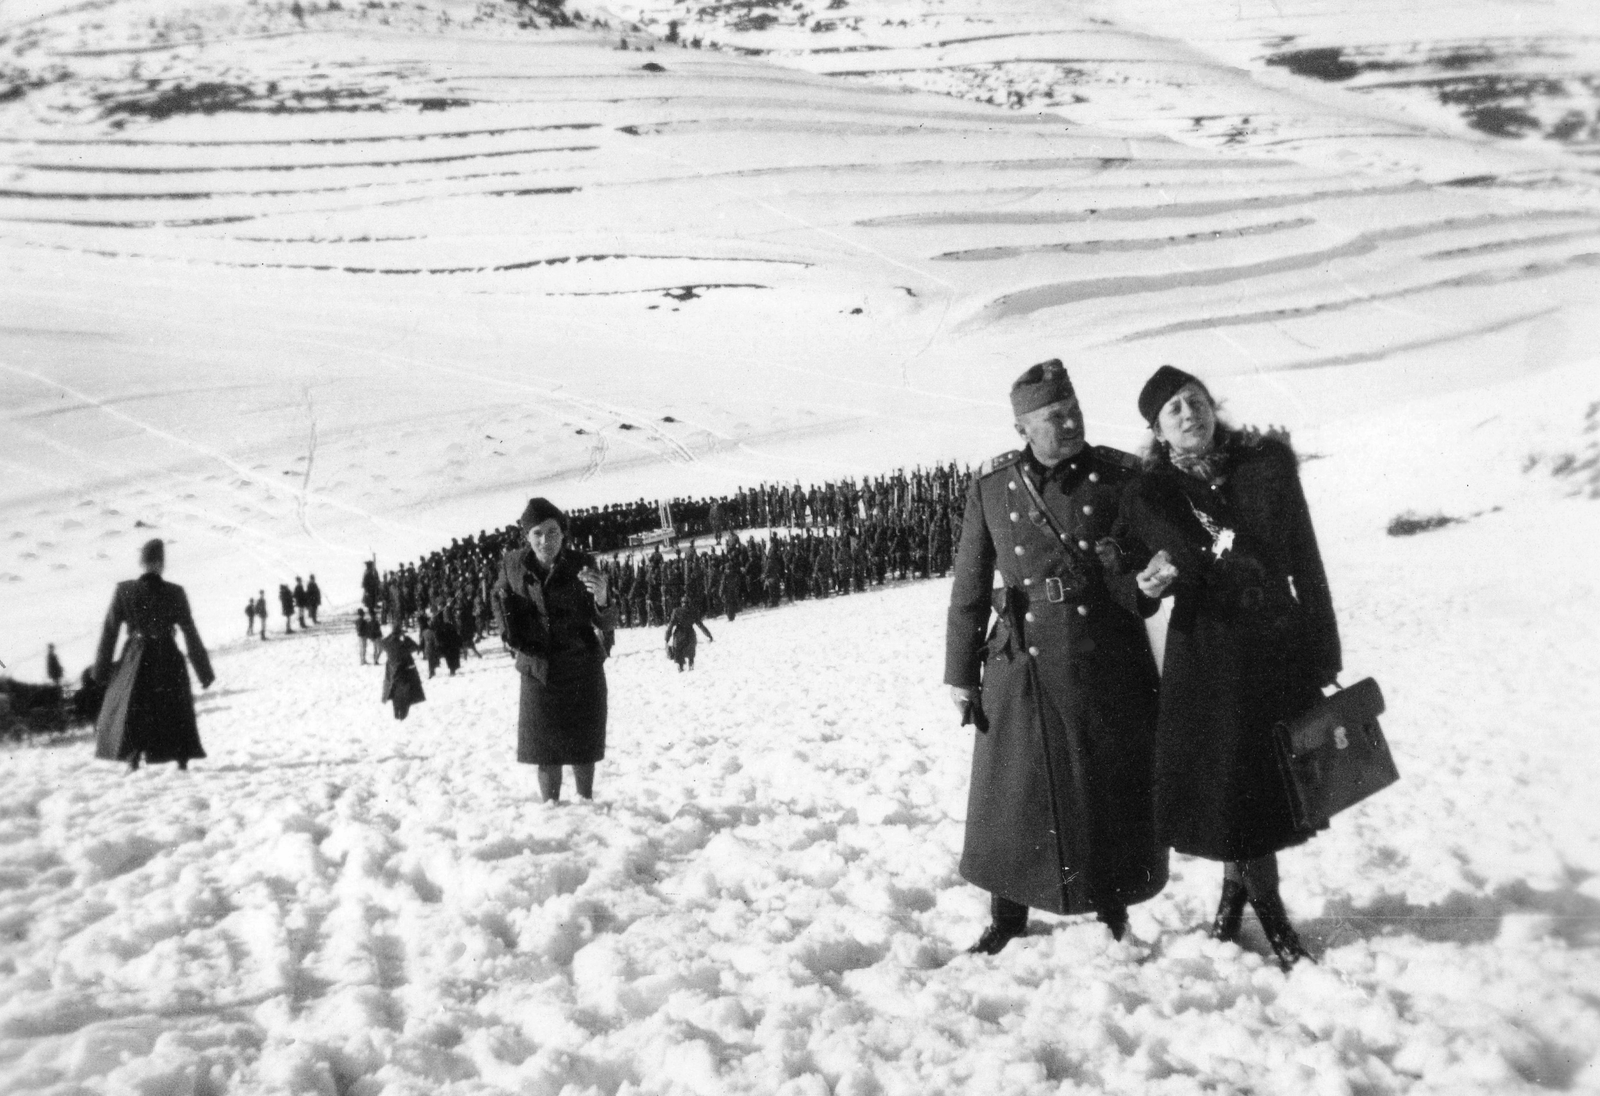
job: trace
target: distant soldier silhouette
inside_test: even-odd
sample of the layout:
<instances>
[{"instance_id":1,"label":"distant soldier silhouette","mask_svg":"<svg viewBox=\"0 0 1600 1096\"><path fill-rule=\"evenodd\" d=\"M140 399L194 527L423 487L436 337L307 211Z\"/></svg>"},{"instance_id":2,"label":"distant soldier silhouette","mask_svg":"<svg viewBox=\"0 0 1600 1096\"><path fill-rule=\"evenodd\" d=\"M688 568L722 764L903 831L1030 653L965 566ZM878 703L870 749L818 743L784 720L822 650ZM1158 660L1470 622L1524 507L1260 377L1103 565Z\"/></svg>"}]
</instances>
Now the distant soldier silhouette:
<instances>
[{"instance_id":1,"label":"distant soldier silhouette","mask_svg":"<svg viewBox=\"0 0 1600 1096\"><path fill-rule=\"evenodd\" d=\"M293 634L293 618L295 607L294 597L287 584L280 584L278 595L281 611L285 621L285 634Z\"/></svg>"},{"instance_id":2,"label":"distant soldier silhouette","mask_svg":"<svg viewBox=\"0 0 1600 1096\"><path fill-rule=\"evenodd\" d=\"M310 574L305 590L306 600L306 608L310 615L312 624L318 624L318 612L323 597L314 574Z\"/></svg>"},{"instance_id":3,"label":"distant soldier silhouette","mask_svg":"<svg viewBox=\"0 0 1600 1096\"><path fill-rule=\"evenodd\" d=\"M47 644L46 670L47 676L53 685L59 687L64 675L64 670L56 654L55 648L53 644Z\"/></svg>"}]
</instances>

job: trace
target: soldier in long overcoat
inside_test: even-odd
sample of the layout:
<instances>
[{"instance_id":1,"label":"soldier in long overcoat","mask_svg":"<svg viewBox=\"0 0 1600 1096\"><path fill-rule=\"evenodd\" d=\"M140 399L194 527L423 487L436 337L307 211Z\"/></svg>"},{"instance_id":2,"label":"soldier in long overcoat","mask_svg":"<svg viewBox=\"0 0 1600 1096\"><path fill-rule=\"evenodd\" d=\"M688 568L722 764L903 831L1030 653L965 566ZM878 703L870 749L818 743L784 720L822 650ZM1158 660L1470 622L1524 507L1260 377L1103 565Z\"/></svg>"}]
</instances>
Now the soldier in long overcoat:
<instances>
[{"instance_id":1,"label":"soldier in long overcoat","mask_svg":"<svg viewBox=\"0 0 1600 1096\"><path fill-rule=\"evenodd\" d=\"M541 793L548 802L559 798L563 766L572 766L579 796L592 799L595 764L605 756L608 695L604 664L607 655L603 632L616 626L616 608L611 604L609 585L590 555L565 548L566 515L546 498L530 499L519 521L528 544L505 554L495 592L504 629L503 637L521 676L517 761L537 766Z\"/></svg>"},{"instance_id":2,"label":"soldier in long overcoat","mask_svg":"<svg viewBox=\"0 0 1600 1096\"><path fill-rule=\"evenodd\" d=\"M1284 441L1235 430L1217 422L1214 402L1203 382L1181 370L1165 365L1148 381L1138 404L1155 437L1145 473L1123 501L1128 532L1157 558L1142 584L1148 594L1174 597L1165 649L1156 755L1157 824L1160 837L1178 852L1224 862L1224 884L1212 935L1234 940L1246 900L1255 908L1269 942L1285 969L1306 955L1279 898L1276 851L1307 841L1311 833L1296 827L1270 735L1273 724L1296 717L1321 699L1321 687L1334 682L1341 667L1341 646L1328 583L1292 449Z\"/></svg>"},{"instance_id":3,"label":"soldier in long overcoat","mask_svg":"<svg viewBox=\"0 0 1600 1096\"><path fill-rule=\"evenodd\" d=\"M1013 386L1011 398L1018 429L1029 444L981 465L969 488L949 608L945 679L965 717L977 725L961 875L991 893L992 923L971 950L991 954L1025 931L1030 906L1061 914L1095 913L1119 939L1127 926L1127 906L1158 894L1167 880L1167 855L1153 831L1151 755L1159 685L1142 618L1156 603L1142 598L1114 536L1121 497L1133 477L1134 458L1112 449L1086 446L1077 398L1059 360L1031 367Z\"/></svg>"},{"instance_id":4,"label":"soldier in long overcoat","mask_svg":"<svg viewBox=\"0 0 1600 1096\"><path fill-rule=\"evenodd\" d=\"M184 589L163 579L164 542L155 538L141 548L142 576L118 584L103 627L94 670L94 680L107 686L96 724L96 757L127 762L130 769L138 769L141 759L154 763L174 761L185 770L190 759L206 757L198 735L188 670L173 635L175 629L183 632L188 658L203 689L215 680L207 652L195 627ZM118 635L125 624L129 637L116 664L112 664Z\"/></svg>"}]
</instances>

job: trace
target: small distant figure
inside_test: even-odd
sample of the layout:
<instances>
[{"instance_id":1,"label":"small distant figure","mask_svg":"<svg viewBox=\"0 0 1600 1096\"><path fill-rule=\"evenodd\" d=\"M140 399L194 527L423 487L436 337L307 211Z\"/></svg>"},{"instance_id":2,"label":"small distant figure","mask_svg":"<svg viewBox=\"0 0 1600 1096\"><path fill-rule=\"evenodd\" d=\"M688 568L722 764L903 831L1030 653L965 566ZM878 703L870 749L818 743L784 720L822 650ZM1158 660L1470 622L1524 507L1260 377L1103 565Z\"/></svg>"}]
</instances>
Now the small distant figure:
<instances>
[{"instance_id":1,"label":"small distant figure","mask_svg":"<svg viewBox=\"0 0 1600 1096\"><path fill-rule=\"evenodd\" d=\"M293 590L291 595L300 626L303 630L307 627L306 614L308 606L308 595L300 577L296 576Z\"/></svg>"},{"instance_id":2,"label":"small distant figure","mask_svg":"<svg viewBox=\"0 0 1600 1096\"><path fill-rule=\"evenodd\" d=\"M419 633L421 641L421 647L428 670L427 676L430 680L434 678L442 655L438 634L437 615L424 611L419 617Z\"/></svg>"},{"instance_id":3,"label":"small distant figure","mask_svg":"<svg viewBox=\"0 0 1600 1096\"><path fill-rule=\"evenodd\" d=\"M295 609L294 597L287 584L280 584L278 598L285 623L285 634L293 634L293 617Z\"/></svg>"},{"instance_id":4,"label":"small distant figure","mask_svg":"<svg viewBox=\"0 0 1600 1096\"><path fill-rule=\"evenodd\" d=\"M318 613L322 599L322 594L314 574L310 574L306 587L306 606L313 625L318 624Z\"/></svg>"},{"instance_id":5,"label":"small distant figure","mask_svg":"<svg viewBox=\"0 0 1600 1096\"><path fill-rule=\"evenodd\" d=\"M361 663L364 666L369 664L367 656L369 643L372 651L372 665L379 665L381 660L381 647L382 635L381 628L376 619L368 618L363 608L357 608L355 628L358 641Z\"/></svg>"},{"instance_id":6,"label":"small distant figure","mask_svg":"<svg viewBox=\"0 0 1600 1096\"><path fill-rule=\"evenodd\" d=\"M247 636L255 635L255 629L257 612L255 599L247 597L247 601L245 611L247 618ZM265 630L265 625L263 621L263 635Z\"/></svg>"},{"instance_id":7,"label":"small distant figure","mask_svg":"<svg viewBox=\"0 0 1600 1096\"><path fill-rule=\"evenodd\" d=\"M450 676L455 676L459 669L461 658L461 638L456 625L447 612L441 610L434 613L433 626L434 636L439 655L443 660Z\"/></svg>"},{"instance_id":8,"label":"small distant figure","mask_svg":"<svg viewBox=\"0 0 1600 1096\"><path fill-rule=\"evenodd\" d=\"M260 622L260 637L264 642L267 638L268 607L263 590L258 590L258 595L255 604L255 614Z\"/></svg>"},{"instance_id":9,"label":"small distant figure","mask_svg":"<svg viewBox=\"0 0 1600 1096\"><path fill-rule=\"evenodd\" d=\"M456 622L459 645L459 657L463 659L468 650L481 660L482 656L476 645L478 621L470 601L464 599L457 605Z\"/></svg>"},{"instance_id":10,"label":"small distant figure","mask_svg":"<svg viewBox=\"0 0 1600 1096\"><path fill-rule=\"evenodd\" d=\"M381 646L386 658L385 676L381 699L392 704L395 719L404 721L413 705L423 702L426 698L413 655L419 648L417 643L406 634L402 623L397 619L390 635L382 640Z\"/></svg>"},{"instance_id":11,"label":"small distant figure","mask_svg":"<svg viewBox=\"0 0 1600 1096\"><path fill-rule=\"evenodd\" d=\"M361 580L363 605L366 609L368 615L376 619L378 613L381 585L381 580L377 572L375 560L367 560L365 564Z\"/></svg>"},{"instance_id":12,"label":"small distant figure","mask_svg":"<svg viewBox=\"0 0 1600 1096\"><path fill-rule=\"evenodd\" d=\"M64 670L57 656L53 643L47 645L46 670L47 676L53 685L59 688L64 675Z\"/></svg>"},{"instance_id":13,"label":"small distant figure","mask_svg":"<svg viewBox=\"0 0 1600 1096\"><path fill-rule=\"evenodd\" d=\"M173 761L184 771L190 759L207 756L199 739L187 667L172 634L175 628L183 631L188 657L204 689L215 681L208 655L195 626L184 589L164 581L164 542L156 538L142 546L140 558L144 573L137 579L118 584L102 630L93 677L106 687L96 726L96 757L127 762L129 772L139 769L142 759L154 763ZM113 662L118 633L125 624L129 635L119 660Z\"/></svg>"},{"instance_id":14,"label":"small distant figure","mask_svg":"<svg viewBox=\"0 0 1600 1096\"><path fill-rule=\"evenodd\" d=\"M714 637L704 623L689 596L685 595L669 619L666 630L666 644L668 657L675 661L681 674L686 667L693 669L697 644L696 626L706 635L708 641L714 641Z\"/></svg>"}]
</instances>

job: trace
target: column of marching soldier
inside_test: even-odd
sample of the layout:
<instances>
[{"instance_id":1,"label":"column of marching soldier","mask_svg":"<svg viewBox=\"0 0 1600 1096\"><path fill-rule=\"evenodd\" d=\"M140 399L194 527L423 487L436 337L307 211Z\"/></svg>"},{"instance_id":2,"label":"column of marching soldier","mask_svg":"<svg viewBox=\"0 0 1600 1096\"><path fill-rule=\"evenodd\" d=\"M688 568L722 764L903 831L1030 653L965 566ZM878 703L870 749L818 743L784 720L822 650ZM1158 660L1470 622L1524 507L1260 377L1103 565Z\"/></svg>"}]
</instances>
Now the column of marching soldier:
<instances>
[{"instance_id":1,"label":"column of marching soldier","mask_svg":"<svg viewBox=\"0 0 1600 1096\"><path fill-rule=\"evenodd\" d=\"M638 539L660 529L663 504L647 500L572 511L570 541L577 548L595 554L619 605L618 624L623 627L664 627L675 609L686 603L694 619L725 614L730 621L742 608L860 592L888 581L943 576L951 568L969 474L952 463L857 480L847 479L813 486L765 484L718 498L672 499L668 505L675 537L690 541L687 547L638 547ZM363 603L357 626L375 640L384 626L417 627L431 667L442 661L454 668L462 651L486 633L498 632L491 596L501 557L522 542L521 532L514 526L467 537L382 575L370 560L362 577ZM710 536L712 544L697 547L694 539Z\"/></svg>"}]
</instances>

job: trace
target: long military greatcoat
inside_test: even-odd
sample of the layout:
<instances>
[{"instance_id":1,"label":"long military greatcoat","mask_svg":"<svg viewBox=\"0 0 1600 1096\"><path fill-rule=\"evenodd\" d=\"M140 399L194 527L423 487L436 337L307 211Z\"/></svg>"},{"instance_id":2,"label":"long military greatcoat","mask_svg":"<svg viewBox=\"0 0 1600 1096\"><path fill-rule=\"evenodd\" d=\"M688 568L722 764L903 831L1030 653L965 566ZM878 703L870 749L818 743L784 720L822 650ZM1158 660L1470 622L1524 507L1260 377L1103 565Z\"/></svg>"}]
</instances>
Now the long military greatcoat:
<instances>
[{"instance_id":1,"label":"long military greatcoat","mask_svg":"<svg viewBox=\"0 0 1600 1096\"><path fill-rule=\"evenodd\" d=\"M1151 772L1158 680L1140 612L1154 605L1140 599L1129 565L1107 568L1096 555L1096 542L1111 535L1134 458L1097 446L1047 470L1024 452L1011 452L979 468L968 494L949 611L945 681L952 686L979 687L988 729L976 735L961 875L971 883L1014 901L1059 913L1079 913L1143 901L1161 891L1167 877L1167 855L1154 836ZM1070 541L1064 546L1031 501L1021 477L1031 476Z\"/></svg>"},{"instance_id":2,"label":"long military greatcoat","mask_svg":"<svg viewBox=\"0 0 1600 1096\"><path fill-rule=\"evenodd\" d=\"M1269 732L1275 723L1299 714L1321 698L1319 686L1334 679L1341 667L1340 642L1326 576L1292 450L1278 440L1247 441L1234 435L1224 441L1217 480L1195 478L1165 463L1146 474L1124 498L1124 514L1130 534L1152 551L1166 549L1178 570L1164 656L1156 767L1158 832L1177 852L1220 860L1248 860L1304 841L1310 834L1295 827Z\"/></svg>"},{"instance_id":3,"label":"long military greatcoat","mask_svg":"<svg viewBox=\"0 0 1600 1096\"><path fill-rule=\"evenodd\" d=\"M99 683L109 682L96 725L96 757L109 760L125 760L141 752L149 763L206 757L198 735L188 670L172 633L182 630L189 659L203 687L209 686L214 678L207 652L194 624L183 587L164 581L159 574L147 573L137 579L118 583L105 620L96 660L95 678ZM130 634L118 662L113 666L117 637L124 624Z\"/></svg>"},{"instance_id":4,"label":"long military greatcoat","mask_svg":"<svg viewBox=\"0 0 1600 1096\"><path fill-rule=\"evenodd\" d=\"M605 754L608 694L603 664L607 655L601 630L617 626L614 604L602 612L579 578L580 571L593 565L592 556L563 549L547 573L540 567L530 547L507 552L495 590L505 628L503 638L514 655L521 678L517 760L522 763L545 765L574 765L598 762Z\"/></svg>"}]
</instances>

